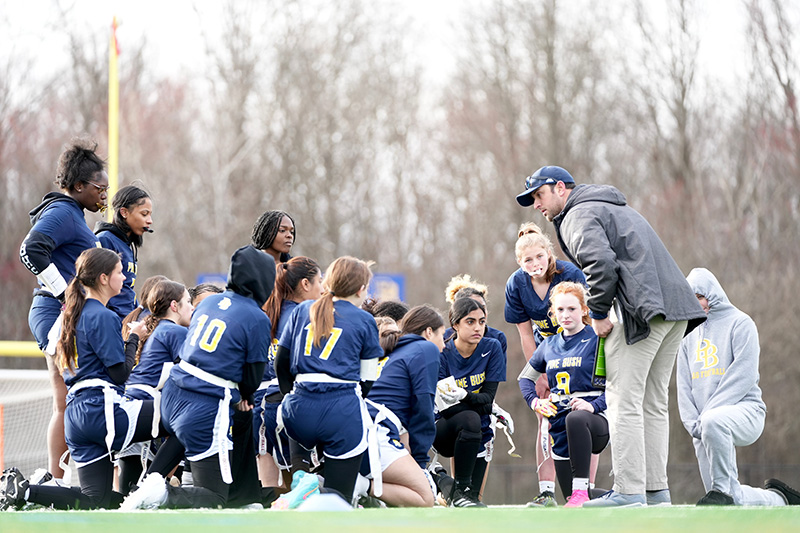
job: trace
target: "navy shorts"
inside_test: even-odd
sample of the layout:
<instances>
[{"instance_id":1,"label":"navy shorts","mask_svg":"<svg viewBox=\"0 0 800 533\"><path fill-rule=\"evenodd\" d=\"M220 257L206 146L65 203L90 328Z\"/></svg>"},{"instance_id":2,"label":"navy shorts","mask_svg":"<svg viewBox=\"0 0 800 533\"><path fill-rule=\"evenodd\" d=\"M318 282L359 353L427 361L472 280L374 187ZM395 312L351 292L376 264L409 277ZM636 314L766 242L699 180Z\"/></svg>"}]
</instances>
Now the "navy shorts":
<instances>
[{"instance_id":1,"label":"navy shorts","mask_svg":"<svg viewBox=\"0 0 800 533\"><path fill-rule=\"evenodd\" d=\"M361 454L367 447L365 417L369 417L356 387L352 385L332 385L326 389L324 384L310 384L313 392L306 389L309 384L297 383L293 392L285 397L281 405L282 418L288 435L309 450L317 446L322 446L324 455L333 459L347 459Z\"/></svg>"},{"instance_id":2,"label":"navy shorts","mask_svg":"<svg viewBox=\"0 0 800 533\"><path fill-rule=\"evenodd\" d=\"M263 413L263 399L266 393L266 389L260 389L255 391L254 395L254 405L252 410L253 420L253 433L255 449L258 455L259 451L260 432L263 421L262 415Z\"/></svg>"},{"instance_id":3,"label":"navy shorts","mask_svg":"<svg viewBox=\"0 0 800 533\"><path fill-rule=\"evenodd\" d=\"M106 444L106 435L105 402L102 387L84 389L76 392L67 403L64 420L66 441L73 459L78 465L88 464L107 456L109 451ZM112 450L118 452L129 445L136 427L136 423L143 401L130 399L117 395L114 405L114 435Z\"/></svg>"},{"instance_id":4,"label":"navy shorts","mask_svg":"<svg viewBox=\"0 0 800 533\"><path fill-rule=\"evenodd\" d=\"M28 321L30 329L39 347L43 351L47 347L48 341L48 334L56 321L61 311L61 302L54 298L45 296L34 296L29 312Z\"/></svg>"},{"instance_id":5,"label":"navy shorts","mask_svg":"<svg viewBox=\"0 0 800 533\"><path fill-rule=\"evenodd\" d=\"M175 436L184 447L186 457L192 461L197 461L219 453L217 419L219 411L220 399L215 397L178 387L173 380L168 379L162 391L161 406L162 422L169 433ZM224 429L227 433L227 448L226 452L232 449L232 409L229 404L229 425Z\"/></svg>"},{"instance_id":6,"label":"navy shorts","mask_svg":"<svg viewBox=\"0 0 800 533\"><path fill-rule=\"evenodd\" d=\"M264 403L263 416L263 427L266 440L267 453L274 457L279 467L285 468L289 468L291 464L289 444L289 440L285 429L276 436L277 422L277 413L281 404L277 403ZM280 443L278 441L279 437Z\"/></svg>"}]
</instances>

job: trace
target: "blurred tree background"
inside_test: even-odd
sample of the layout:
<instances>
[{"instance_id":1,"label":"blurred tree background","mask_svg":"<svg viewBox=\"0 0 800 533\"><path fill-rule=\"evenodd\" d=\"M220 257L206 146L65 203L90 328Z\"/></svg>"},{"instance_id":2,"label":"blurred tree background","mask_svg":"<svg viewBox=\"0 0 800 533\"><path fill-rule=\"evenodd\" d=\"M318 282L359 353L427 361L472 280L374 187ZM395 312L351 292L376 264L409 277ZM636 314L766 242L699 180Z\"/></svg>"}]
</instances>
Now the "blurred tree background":
<instances>
[{"instance_id":1,"label":"blurred tree background","mask_svg":"<svg viewBox=\"0 0 800 533\"><path fill-rule=\"evenodd\" d=\"M523 503L536 494L535 419L522 401L515 379L524 362L515 327L502 321L505 279L516 269L513 250L518 224L531 219L552 233L552 227L537 212L520 208L514 200L527 174L547 163L566 167L579 182L615 184L656 229L684 272L701 265L716 273L732 301L756 320L762 341L761 384L769 411L764 437L738 454L742 480L755 485L776 474L800 485L800 469L792 443L800 442L800 423L793 408L800 403L800 365L794 357L800 343L796 300L800 290L800 112L798 108L800 9L790 0L729 1L728 9L740 9L747 24L742 76L721 80L699 58L704 35L697 13L704 3L687 0L594 2L587 0L494 0L470 4L456 23L452 72L444 82L432 83L424 76L425 51L414 45L422 37L407 12L389 2L292 0L195 4L192 18L204 28L205 50L197 54L201 75L158 74L148 40L124 42L120 65L120 183L141 183L154 197L154 230L140 252L139 278L160 274L193 285L199 272L225 272L231 251L248 242L253 223L265 209L288 210L297 222L295 254L309 255L324 265L345 253L377 261L376 270L405 273L409 304L430 303L445 311L444 288L451 276L467 273L489 285L490 324L505 331L509 339L508 382L500 387L498 402L515 416L518 459L508 457L503 437L499 435L485 498L490 503ZM91 25L67 2L52 2L41 27L65 46L67 61L37 77L35 66L45 52L4 43L0 62L0 340L32 340L26 321L34 280L18 261L18 247L30 226L27 214L53 186L56 161L63 143L76 134L89 134L107 151L107 28ZM674 502L695 502L703 493L690 439L680 424L673 389L670 471ZM44 361L2 358L0 367L44 367ZM605 452L597 486L610 486L610 456ZM0 7L0 32L8 36L13 23Z\"/></svg>"}]
</instances>

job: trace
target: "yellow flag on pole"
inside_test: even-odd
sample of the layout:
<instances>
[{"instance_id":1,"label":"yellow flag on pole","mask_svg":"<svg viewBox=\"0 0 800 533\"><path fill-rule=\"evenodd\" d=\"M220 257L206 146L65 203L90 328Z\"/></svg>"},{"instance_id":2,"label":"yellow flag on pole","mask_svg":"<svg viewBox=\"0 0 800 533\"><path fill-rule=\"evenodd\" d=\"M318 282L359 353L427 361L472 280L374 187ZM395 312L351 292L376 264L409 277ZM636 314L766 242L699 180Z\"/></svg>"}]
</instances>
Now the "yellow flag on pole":
<instances>
[{"instance_id":1,"label":"yellow flag on pole","mask_svg":"<svg viewBox=\"0 0 800 533\"><path fill-rule=\"evenodd\" d=\"M109 149L108 162L109 189L108 194L110 207L110 200L116 193L119 187L118 178L119 132L119 94L118 63L119 49L116 32L118 24L115 16L112 21L112 30L110 39L109 60L109 89L108 145ZM107 209L107 218L110 223L113 219L113 208Z\"/></svg>"}]
</instances>

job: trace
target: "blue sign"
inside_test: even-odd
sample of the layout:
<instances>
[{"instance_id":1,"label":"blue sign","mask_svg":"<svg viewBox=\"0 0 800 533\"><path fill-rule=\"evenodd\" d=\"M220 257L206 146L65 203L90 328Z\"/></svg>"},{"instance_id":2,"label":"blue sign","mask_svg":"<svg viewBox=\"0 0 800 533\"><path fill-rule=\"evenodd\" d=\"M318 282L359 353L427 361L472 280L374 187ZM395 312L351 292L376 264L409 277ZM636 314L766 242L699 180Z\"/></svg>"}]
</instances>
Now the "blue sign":
<instances>
[{"instance_id":1,"label":"blue sign","mask_svg":"<svg viewBox=\"0 0 800 533\"><path fill-rule=\"evenodd\" d=\"M368 291L369 296L380 301L393 300L405 301L405 275L396 273L374 273Z\"/></svg>"},{"instance_id":2,"label":"blue sign","mask_svg":"<svg viewBox=\"0 0 800 533\"><path fill-rule=\"evenodd\" d=\"M224 288L227 284L227 273L199 273L197 276L197 284L205 283L209 283L222 286Z\"/></svg>"}]
</instances>

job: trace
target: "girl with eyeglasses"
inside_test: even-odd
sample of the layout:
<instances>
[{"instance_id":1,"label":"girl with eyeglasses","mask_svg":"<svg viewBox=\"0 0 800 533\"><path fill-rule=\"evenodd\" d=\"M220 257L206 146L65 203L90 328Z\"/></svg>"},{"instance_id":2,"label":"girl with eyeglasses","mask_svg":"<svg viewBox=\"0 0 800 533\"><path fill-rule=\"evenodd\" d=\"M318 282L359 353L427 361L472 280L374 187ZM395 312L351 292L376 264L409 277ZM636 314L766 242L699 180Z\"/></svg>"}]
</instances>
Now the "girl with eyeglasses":
<instances>
[{"instance_id":1,"label":"girl with eyeglasses","mask_svg":"<svg viewBox=\"0 0 800 533\"><path fill-rule=\"evenodd\" d=\"M31 229L20 246L20 258L24 266L37 278L39 286L33 291L33 299L28 317L29 327L40 349L45 351L49 342L51 347L46 358L54 399L53 412L48 429L48 470L58 480L65 474L58 462L67 449L64 434L64 414L67 390L52 357L59 328L54 326L61 312L66 288L75 276L75 261L84 250L100 246L98 239L88 226L84 217L86 210L93 213L105 210L107 203L108 176L105 170L105 164L96 153L97 143L84 139L76 138L66 145L58 160L55 182L62 191L46 193L40 204L30 211Z\"/></svg>"}]
</instances>

